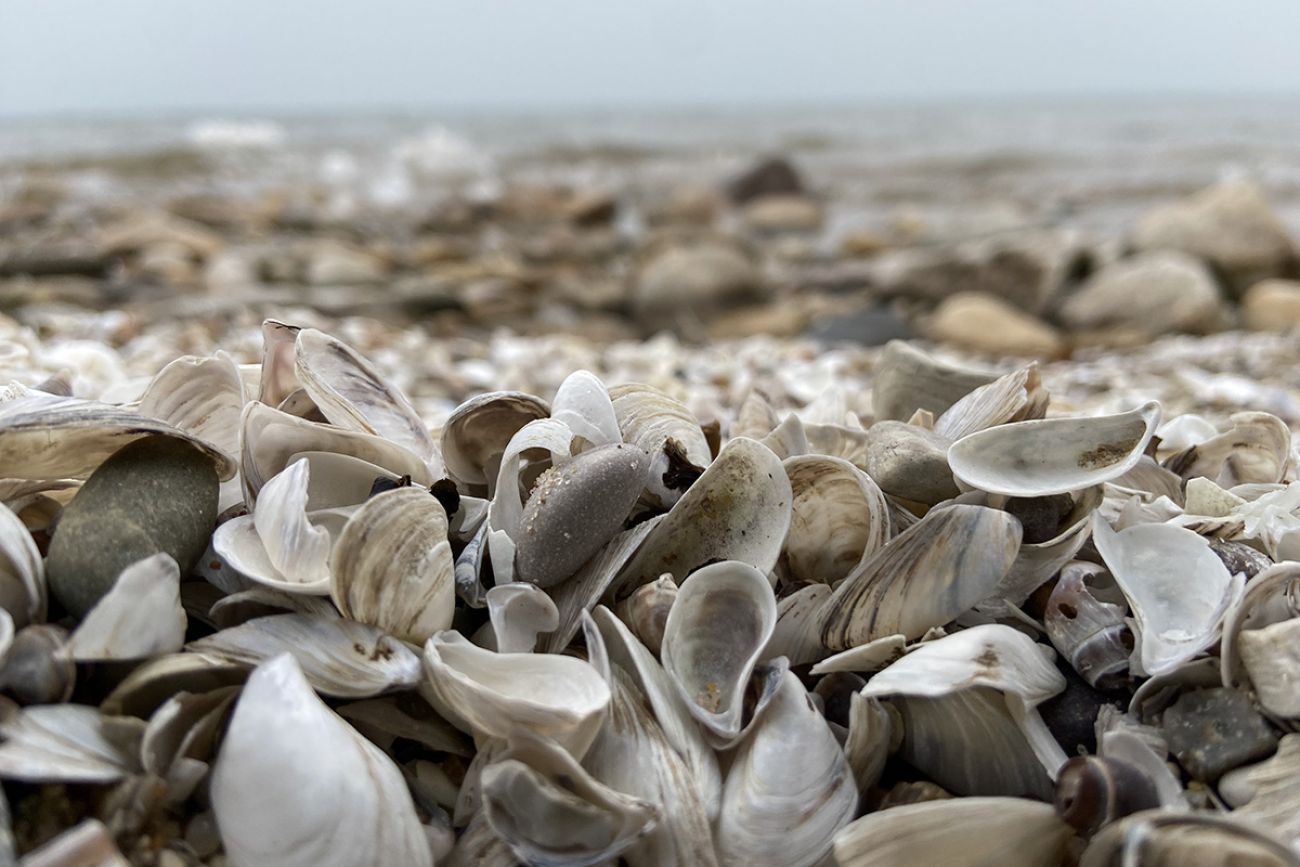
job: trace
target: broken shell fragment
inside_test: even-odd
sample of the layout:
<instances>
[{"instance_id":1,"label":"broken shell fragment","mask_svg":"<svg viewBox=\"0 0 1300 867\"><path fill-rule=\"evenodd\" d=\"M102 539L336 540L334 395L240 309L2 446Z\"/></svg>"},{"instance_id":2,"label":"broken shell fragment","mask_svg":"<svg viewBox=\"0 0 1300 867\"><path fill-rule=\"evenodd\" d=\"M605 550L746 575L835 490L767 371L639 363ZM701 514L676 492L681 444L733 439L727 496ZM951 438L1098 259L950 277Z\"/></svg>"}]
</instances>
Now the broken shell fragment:
<instances>
[{"instance_id":1,"label":"broken shell fragment","mask_svg":"<svg viewBox=\"0 0 1300 867\"><path fill-rule=\"evenodd\" d=\"M710 565L691 574L682 585L666 623L662 649L663 666L693 716L718 743L730 743L740 735L745 690L755 666L776 625L776 602L766 577L751 566L734 560Z\"/></svg>"},{"instance_id":2,"label":"broken shell fragment","mask_svg":"<svg viewBox=\"0 0 1300 867\"><path fill-rule=\"evenodd\" d=\"M966 436L954 443L948 451L948 461L957 480L975 489L1008 496L1037 497L1074 491L1098 485L1123 475L1140 461L1160 420L1160 405L1152 401L1136 409L1116 415L1032 420L997 426Z\"/></svg>"}]
</instances>

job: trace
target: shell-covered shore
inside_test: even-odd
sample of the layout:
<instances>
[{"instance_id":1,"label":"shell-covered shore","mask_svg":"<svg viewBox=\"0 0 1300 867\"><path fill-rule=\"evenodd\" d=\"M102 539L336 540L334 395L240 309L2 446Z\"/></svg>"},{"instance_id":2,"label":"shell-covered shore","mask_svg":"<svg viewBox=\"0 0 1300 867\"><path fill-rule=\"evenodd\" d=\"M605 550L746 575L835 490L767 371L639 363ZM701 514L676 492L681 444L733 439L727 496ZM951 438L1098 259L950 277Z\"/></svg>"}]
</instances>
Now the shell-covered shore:
<instances>
[{"instance_id":1,"label":"shell-covered shore","mask_svg":"<svg viewBox=\"0 0 1300 867\"><path fill-rule=\"evenodd\" d=\"M0 782L0 858L36 865L687 864L994 865L1300 864L1300 496L1292 431L1300 421L1299 334L1176 337L1047 364L986 360L898 341L870 349L760 336L691 347L667 336L626 344L498 332L486 341L438 337L423 328L288 309L264 322L242 316L151 323L125 314L51 309L40 319L0 320Z\"/></svg>"}]
</instances>

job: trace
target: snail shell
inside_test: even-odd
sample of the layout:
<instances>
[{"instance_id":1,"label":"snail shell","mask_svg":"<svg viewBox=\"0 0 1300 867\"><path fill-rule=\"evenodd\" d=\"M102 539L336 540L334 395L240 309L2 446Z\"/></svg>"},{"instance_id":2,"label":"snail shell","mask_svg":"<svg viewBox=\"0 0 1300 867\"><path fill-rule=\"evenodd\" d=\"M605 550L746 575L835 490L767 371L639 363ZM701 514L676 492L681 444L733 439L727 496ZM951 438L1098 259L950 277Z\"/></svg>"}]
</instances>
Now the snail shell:
<instances>
[{"instance_id":1,"label":"snail shell","mask_svg":"<svg viewBox=\"0 0 1300 867\"><path fill-rule=\"evenodd\" d=\"M1100 566L1076 560L1065 567L1049 598L1044 617L1045 629L1052 643L1086 681L1095 688L1108 689L1122 685L1127 677L1134 638L1126 622L1127 608L1121 600L1117 605L1099 598L1087 581L1106 571Z\"/></svg>"},{"instance_id":2,"label":"snail shell","mask_svg":"<svg viewBox=\"0 0 1300 867\"><path fill-rule=\"evenodd\" d=\"M1064 763L1058 774L1055 797L1055 808L1061 818L1085 836L1090 836L1112 821L1142 810L1158 807L1160 802L1155 786L1138 768L1126 762L1095 756L1077 756Z\"/></svg>"}]
</instances>

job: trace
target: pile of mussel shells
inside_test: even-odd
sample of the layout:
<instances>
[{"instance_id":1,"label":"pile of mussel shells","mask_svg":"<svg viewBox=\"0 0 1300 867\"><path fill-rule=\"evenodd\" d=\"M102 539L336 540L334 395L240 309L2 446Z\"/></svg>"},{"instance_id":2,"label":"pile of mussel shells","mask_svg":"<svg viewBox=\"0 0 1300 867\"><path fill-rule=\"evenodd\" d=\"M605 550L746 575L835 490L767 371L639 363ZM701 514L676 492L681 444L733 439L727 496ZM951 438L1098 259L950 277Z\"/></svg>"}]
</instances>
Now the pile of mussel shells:
<instances>
[{"instance_id":1,"label":"pile of mussel shells","mask_svg":"<svg viewBox=\"0 0 1300 867\"><path fill-rule=\"evenodd\" d=\"M942 362L905 343L890 344L874 370L873 419L846 413L836 424L779 415L758 391L710 426L659 389L573 372L551 397L500 391L466 400L433 432L375 366L332 335L268 320L261 364L239 365L228 355L180 358L160 370L136 403L110 404L69 397L67 376L0 392L0 862L29 864L428 865L1122 865L1300 865L1300 483L1288 482L1293 443L1288 425L1266 412L1241 412L1220 427L1192 414L1165 420L1154 401L1101 417L1059 417L1033 364L1000 376Z\"/></svg>"}]
</instances>

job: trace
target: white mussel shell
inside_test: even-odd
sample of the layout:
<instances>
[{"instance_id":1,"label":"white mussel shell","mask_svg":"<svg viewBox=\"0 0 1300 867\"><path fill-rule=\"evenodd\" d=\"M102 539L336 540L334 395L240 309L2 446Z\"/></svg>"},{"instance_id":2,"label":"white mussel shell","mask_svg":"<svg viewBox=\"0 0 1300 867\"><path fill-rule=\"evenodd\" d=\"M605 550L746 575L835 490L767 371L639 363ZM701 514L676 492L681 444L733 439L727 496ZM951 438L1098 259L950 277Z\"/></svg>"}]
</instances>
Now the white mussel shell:
<instances>
[{"instance_id":1,"label":"white mussel shell","mask_svg":"<svg viewBox=\"0 0 1300 867\"><path fill-rule=\"evenodd\" d=\"M1093 515L1093 541L1130 606L1137 623L1137 644L1132 661L1142 674L1153 675L1168 672L1210 646L1218 638L1220 625L1228 611L1240 600L1244 589L1244 575L1231 576L1206 539L1187 529L1169 524L1140 524L1116 533L1100 514Z\"/></svg>"},{"instance_id":2,"label":"white mussel shell","mask_svg":"<svg viewBox=\"0 0 1300 867\"><path fill-rule=\"evenodd\" d=\"M522 581L493 587L487 591L486 599L495 646L491 648L501 653L531 653L535 649L539 635L553 632L559 624L559 614L553 601L545 592L534 585Z\"/></svg>"},{"instance_id":3,"label":"white mussel shell","mask_svg":"<svg viewBox=\"0 0 1300 867\"><path fill-rule=\"evenodd\" d=\"M381 437L299 418L257 402L251 402L245 406L242 417L241 476L248 505L254 509L259 493L268 480L282 471L301 453L319 451L349 455L379 466L398 476L410 476L415 483L428 486L435 480L425 462L407 448Z\"/></svg>"},{"instance_id":4,"label":"white mussel shell","mask_svg":"<svg viewBox=\"0 0 1300 867\"><path fill-rule=\"evenodd\" d=\"M30 391L26 394L0 403L0 478L45 479L85 479L110 456L125 445L147 436L160 435L181 439L197 448L213 460L219 480L233 478L237 467L234 458L191 434L164 421L148 417L132 409L97 402Z\"/></svg>"},{"instance_id":5,"label":"white mussel shell","mask_svg":"<svg viewBox=\"0 0 1300 867\"><path fill-rule=\"evenodd\" d=\"M332 551L329 569L330 595L344 617L375 626L391 635L417 645L451 625L455 602L454 563L447 535L447 519L441 504L427 491L413 486L384 491L367 500L347 521Z\"/></svg>"},{"instance_id":6,"label":"white mussel shell","mask_svg":"<svg viewBox=\"0 0 1300 867\"><path fill-rule=\"evenodd\" d=\"M886 544L891 534L888 506L883 493L871 478L846 460L819 455L806 455L785 460L784 465L793 493L792 515L783 553L783 562L788 576L797 583L818 582L833 585Z\"/></svg>"},{"instance_id":7,"label":"white mussel shell","mask_svg":"<svg viewBox=\"0 0 1300 867\"><path fill-rule=\"evenodd\" d=\"M31 534L21 520L6 506L0 503L0 605L10 616L16 629L45 618L47 598L43 561Z\"/></svg>"},{"instance_id":8,"label":"white mussel shell","mask_svg":"<svg viewBox=\"0 0 1300 867\"><path fill-rule=\"evenodd\" d=\"M1067 683L1036 642L1011 627L994 624L974 627L925 643L873 676L861 693L866 697L892 698L903 718L904 736L902 751L904 758L953 793L973 795L1030 795L1049 798L1054 774L1067 758L1037 712L1036 706L1064 690Z\"/></svg>"},{"instance_id":9,"label":"white mussel shell","mask_svg":"<svg viewBox=\"0 0 1300 867\"><path fill-rule=\"evenodd\" d=\"M479 395L461 404L449 416L442 430L440 439L442 458L450 477L465 486L466 494L487 491L496 481L499 462L508 444L517 431L533 420L548 418L551 408L541 399L525 393L505 391Z\"/></svg>"},{"instance_id":10,"label":"white mussel shell","mask_svg":"<svg viewBox=\"0 0 1300 867\"><path fill-rule=\"evenodd\" d=\"M977 490L1017 497L1034 497L1075 491L1098 485L1124 474L1143 456L1161 416L1159 403L1150 402L1134 410L1116 415L1032 420L997 426L963 437L951 446L947 456L954 475L959 481Z\"/></svg>"},{"instance_id":11,"label":"white mussel shell","mask_svg":"<svg viewBox=\"0 0 1300 867\"><path fill-rule=\"evenodd\" d=\"M1005 512L980 506L959 504L931 510L926 517L893 539L840 583L822 609L821 638L823 645L833 651L841 651L897 632L911 640L919 638L929 629L949 622L989 595L1008 571L1020 547L1021 529L1019 521Z\"/></svg>"},{"instance_id":12,"label":"white mussel shell","mask_svg":"<svg viewBox=\"0 0 1300 867\"><path fill-rule=\"evenodd\" d=\"M693 716L718 743L730 743L741 733L745 688L762 652L771 637L776 621L776 601L766 577L752 566L736 561L726 561L701 568L684 581L666 623L662 649L663 665Z\"/></svg>"},{"instance_id":13,"label":"white mussel shell","mask_svg":"<svg viewBox=\"0 0 1300 867\"><path fill-rule=\"evenodd\" d=\"M495 583L503 584L513 581L517 542L525 534L522 524L526 497L545 472L567 464L570 459L574 436L568 426L554 419L546 418L530 422L516 432L502 453L487 519L488 526L487 541L492 561Z\"/></svg>"},{"instance_id":14,"label":"white mussel shell","mask_svg":"<svg viewBox=\"0 0 1300 867\"><path fill-rule=\"evenodd\" d=\"M263 488L251 515L238 516L220 525L213 534L212 549L227 565L252 581L285 592L326 595L330 588L330 554L333 543L328 529L313 522L307 512L310 473L308 461L299 458L268 481Z\"/></svg>"},{"instance_id":15,"label":"white mussel shell","mask_svg":"<svg viewBox=\"0 0 1300 867\"><path fill-rule=\"evenodd\" d=\"M290 456L290 466L300 460L305 461L308 467L308 478L306 507L309 512L357 505L368 499L374 489L375 483L381 479L398 484L400 477L389 470L353 456L329 452L307 451Z\"/></svg>"},{"instance_id":16,"label":"white mussel shell","mask_svg":"<svg viewBox=\"0 0 1300 867\"><path fill-rule=\"evenodd\" d=\"M292 654L313 687L325 695L347 698L365 698L387 691L411 688L421 681L420 658L403 643L371 626L340 618L290 613L257 618L190 643L186 651L202 654L216 661L242 664L251 667L286 652Z\"/></svg>"},{"instance_id":17,"label":"white mussel shell","mask_svg":"<svg viewBox=\"0 0 1300 867\"><path fill-rule=\"evenodd\" d=\"M859 692L855 692L850 696L849 730L843 747L860 792L868 790L879 782L889 756L901 741L902 733L895 731L895 714L878 699L865 697Z\"/></svg>"},{"instance_id":18,"label":"white mussel shell","mask_svg":"<svg viewBox=\"0 0 1300 867\"><path fill-rule=\"evenodd\" d=\"M29 853L22 859L23 867L67 867L71 865L91 865L95 867L130 867L130 863L121 853L109 829L98 819L86 819Z\"/></svg>"},{"instance_id":19,"label":"white mussel shell","mask_svg":"<svg viewBox=\"0 0 1300 867\"><path fill-rule=\"evenodd\" d=\"M427 463L434 457L436 449L433 439L406 396L384 379L369 361L338 339L310 327L299 331L295 340L295 372L304 389L325 417L335 426L380 436L402 446Z\"/></svg>"},{"instance_id":20,"label":"white mussel shell","mask_svg":"<svg viewBox=\"0 0 1300 867\"><path fill-rule=\"evenodd\" d=\"M898 634L891 634L826 657L813 666L811 673L815 675L821 675L840 672L873 673L882 669L904 655L907 642L905 636Z\"/></svg>"},{"instance_id":21,"label":"white mussel shell","mask_svg":"<svg viewBox=\"0 0 1300 867\"><path fill-rule=\"evenodd\" d=\"M111 589L88 612L69 639L68 651L76 661L141 659L180 650L184 642L187 619L181 604L179 569L175 560L167 553L159 553L132 564L123 570Z\"/></svg>"},{"instance_id":22,"label":"white mussel shell","mask_svg":"<svg viewBox=\"0 0 1300 867\"><path fill-rule=\"evenodd\" d=\"M492 737L505 739L525 733L553 739L580 758L597 734L610 700L609 688L595 668L585 661L557 654L497 653L477 647L452 630L432 636L424 647L427 696L443 716L478 739Z\"/></svg>"},{"instance_id":23,"label":"white mussel shell","mask_svg":"<svg viewBox=\"0 0 1300 867\"><path fill-rule=\"evenodd\" d=\"M1291 431L1283 420L1266 412L1242 412L1230 416L1231 429L1200 442L1169 458L1164 465L1185 479L1205 476L1225 488L1254 483L1276 483L1282 480L1289 464L1291 452Z\"/></svg>"},{"instance_id":24,"label":"white mussel shell","mask_svg":"<svg viewBox=\"0 0 1300 867\"><path fill-rule=\"evenodd\" d=\"M852 820L858 804L858 788L845 753L796 675L786 670L769 706L739 746L726 776L716 834L718 853L723 864L765 864L795 867L817 864L829 852L834 834Z\"/></svg>"},{"instance_id":25,"label":"white mussel shell","mask_svg":"<svg viewBox=\"0 0 1300 867\"><path fill-rule=\"evenodd\" d=\"M104 715L98 708L77 704L49 704L6 711L6 718L0 721L0 778L39 783L113 783L139 770L138 757L139 744L146 724L140 719Z\"/></svg>"},{"instance_id":26,"label":"white mussel shell","mask_svg":"<svg viewBox=\"0 0 1300 867\"><path fill-rule=\"evenodd\" d=\"M1049 397L1041 382L1037 364L1030 364L975 389L952 405L936 419L933 428L934 433L950 440L955 440L988 428L1008 423L1042 418L1046 410Z\"/></svg>"},{"instance_id":27,"label":"white mussel shell","mask_svg":"<svg viewBox=\"0 0 1300 867\"><path fill-rule=\"evenodd\" d=\"M793 457L810 454L811 449L802 420L792 412L775 428L770 433L758 440L783 460Z\"/></svg>"},{"instance_id":28,"label":"white mussel shell","mask_svg":"<svg viewBox=\"0 0 1300 867\"><path fill-rule=\"evenodd\" d=\"M595 780L569 753L552 743L529 738L505 751L483 770L481 779L483 806L488 824L522 861L540 867L584 867L608 862L650 832L658 819L658 811L647 801L618 792Z\"/></svg>"},{"instance_id":29,"label":"white mussel shell","mask_svg":"<svg viewBox=\"0 0 1300 867\"><path fill-rule=\"evenodd\" d=\"M163 780L166 788L165 801L169 806L178 806L186 800L207 775L219 736L239 688L232 686L200 694L180 693L170 698L151 717L145 730L140 747L141 763L144 771Z\"/></svg>"},{"instance_id":30,"label":"white mussel shell","mask_svg":"<svg viewBox=\"0 0 1300 867\"><path fill-rule=\"evenodd\" d=\"M733 438L646 539L635 556L621 569L613 590L616 599L668 572L679 583L700 566L722 560L734 560L747 563L765 575L775 566L791 522L792 491L782 463L769 449L752 439Z\"/></svg>"},{"instance_id":31,"label":"white mussel shell","mask_svg":"<svg viewBox=\"0 0 1300 867\"><path fill-rule=\"evenodd\" d=\"M401 773L390 759L318 700L293 658L283 654L260 666L249 679L237 703L212 773L211 799L227 857L235 867L308 867L355 867L359 865L432 865L431 852Z\"/></svg>"},{"instance_id":32,"label":"white mussel shell","mask_svg":"<svg viewBox=\"0 0 1300 867\"><path fill-rule=\"evenodd\" d=\"M1073 831L1057 816L1051 804L1020 798L992 797L966 797L903 805L870 814L853 822L836 835L834 846L836 862L843 867L902 867L909 864L944 865L948 867L1053 867L1064 863Z\"/></svg>"},{"instance_id":33,"label":"white mussel shell","mask_svg":"<svg viewBox=\"0 0 1300 867\"><path fill-rule=\"evenodd\" d=\"M593 374L584 369L569 374L561 384L552 403L551 417L567 425L575 436L582 438L590 448L622 442L622 437L611 398L603 383Z\"/></svg>"}]
</instances>

